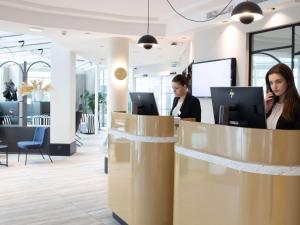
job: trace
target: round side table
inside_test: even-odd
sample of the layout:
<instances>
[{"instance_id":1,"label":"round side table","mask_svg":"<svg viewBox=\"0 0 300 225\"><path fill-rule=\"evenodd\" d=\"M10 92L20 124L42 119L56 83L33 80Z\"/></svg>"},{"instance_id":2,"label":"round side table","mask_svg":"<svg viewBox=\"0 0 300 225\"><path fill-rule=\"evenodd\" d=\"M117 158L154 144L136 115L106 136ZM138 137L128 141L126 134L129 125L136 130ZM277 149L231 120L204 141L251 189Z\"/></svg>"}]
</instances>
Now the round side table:
<instances>
[{"instance_id":1,"label":"round side table","mask_svg":"<svg viewBox=\"0 0 300 225\"><path fill-rule=\"evenodd\" d=\"M1 162L0 160L0 165L8 166L8 146L6 145L0 145L0 153L5 152L6 156L6 163L1 163Z\"/></svg>"}]
</instances>

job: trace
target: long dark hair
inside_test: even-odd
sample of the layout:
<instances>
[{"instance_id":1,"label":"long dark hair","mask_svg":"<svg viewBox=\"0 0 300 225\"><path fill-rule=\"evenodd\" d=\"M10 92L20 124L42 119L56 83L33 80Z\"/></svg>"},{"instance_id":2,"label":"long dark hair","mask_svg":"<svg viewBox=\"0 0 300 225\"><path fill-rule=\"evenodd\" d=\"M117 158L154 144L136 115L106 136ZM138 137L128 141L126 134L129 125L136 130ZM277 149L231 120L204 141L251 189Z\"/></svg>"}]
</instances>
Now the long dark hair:
<instances>
[{"instance_id":1,"label":"long dark hair","mask_svg":"<svg viewBox=\"0 0 300 225\"><path fill-rule=\"evenodd\" d=\"M279 74L284 78L287 83L288 86L285 95L284 102L284 106L283 110L282 115L285 119L290 121L293 120L294 107L296 103L300 98L297 90L295 85L293 73L291 69L285 64L281 63L274 65L267 73L265 78L267 90L271 90L271 86L269 80L269 75L275 73ZM280 99L279 98L275 98L275 102L276 102Z\"/></svg>"}]
</instances>

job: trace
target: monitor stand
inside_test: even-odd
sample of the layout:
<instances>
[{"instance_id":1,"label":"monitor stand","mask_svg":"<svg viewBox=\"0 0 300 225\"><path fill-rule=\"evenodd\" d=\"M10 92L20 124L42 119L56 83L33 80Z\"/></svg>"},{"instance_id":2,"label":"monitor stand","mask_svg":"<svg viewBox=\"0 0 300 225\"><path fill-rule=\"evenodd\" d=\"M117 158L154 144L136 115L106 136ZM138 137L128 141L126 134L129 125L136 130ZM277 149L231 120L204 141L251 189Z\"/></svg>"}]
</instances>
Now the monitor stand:
<instances>
[{"instance_id":1,"label":"monitor stand","mask_svg":"<svg viewBox=\"0 0 300 225\"><path fill-rule=\"evenodd\" d=\"M229 113L230 107L227 105L220 105L219 110L219 118L218 120L219 124L224 125L229 125Z\"/></svg>"}]
</instances>

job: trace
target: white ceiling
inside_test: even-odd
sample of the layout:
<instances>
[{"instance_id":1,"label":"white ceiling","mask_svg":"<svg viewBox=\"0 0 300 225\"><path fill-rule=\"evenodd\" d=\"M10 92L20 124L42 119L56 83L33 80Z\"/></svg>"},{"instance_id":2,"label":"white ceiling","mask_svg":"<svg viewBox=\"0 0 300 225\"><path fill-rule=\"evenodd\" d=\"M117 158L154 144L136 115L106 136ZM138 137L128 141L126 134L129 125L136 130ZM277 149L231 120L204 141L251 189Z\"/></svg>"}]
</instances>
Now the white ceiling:
<instances>
[{"instance_id":1,"label":"white ceiling","mask_svg":"<svg viewBox=\"0 0 300 225\"><path fill-rule=\"evenodd\" d=\"M148 51L137 47L136 42L141 35L145 34L146 30L147 0L61 0L0 0L0 30L10 32L44 36L55 42L57 42L85 57L105 65L107 52L107 38L114 36L124 36L130 39L129 57L131 66L149 65L175 62L179 60L182 54L186 49L191 38L194 30L204 26L215 26L220 24L221 20L229 19L230 15L223 15L218 19L208 23L194 23L183 20L172 11L166 0L150 0L150 33L154 34L158 39L159 43L159 47ZM222 9L230 0L170 0L176 9L187 16L196 19L202 18L209 12ZM284 3L293 4L296 0L269 0L270 4L264 4L264 8ZM43 28L43 33L35 33L28 30L31 26ZM176 46L169 45L174 41L180 43ZM233 3L235 5L242 0L234 0ZM67 35L62 35L63 31Z\"/></svg>"},{"instance_id":2,"label":"white ceiling","mask_svg":"<svg viewBox=\"0 0 300 225\"><path fill-rule=\"evenodd\" d=\"M87 0L83 1L75 0L11 0L1 0L2 4L8 6L19 7L36 11L45 11L55 13L75 14L83 16L91 16L105 17L117 20L133 20L137 22L145 21L147 14L147 0L109 0L111 1L103 0ZM195 9L203 11L209 8L212 8L216 6L220 7L226 4L229 0L170 0L170 1L178 11L185 13ZM171 9L166 0L150 0L150 15L152 19L158 21L167 16L174 14Z\"/></svg>"}]
</instances>

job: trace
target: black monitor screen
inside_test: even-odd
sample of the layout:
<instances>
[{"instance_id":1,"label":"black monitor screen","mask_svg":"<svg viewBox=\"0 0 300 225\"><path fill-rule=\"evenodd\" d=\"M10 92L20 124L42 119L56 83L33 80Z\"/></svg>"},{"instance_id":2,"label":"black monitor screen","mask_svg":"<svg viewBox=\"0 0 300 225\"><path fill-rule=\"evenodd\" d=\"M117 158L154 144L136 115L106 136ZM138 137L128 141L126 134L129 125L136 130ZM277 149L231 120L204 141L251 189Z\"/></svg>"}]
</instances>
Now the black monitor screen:
<instances>
[{"instance_id":1,"label":"black monitor screen","mask_svg":"<svg viewBox=\"0 0 300 225\"><path fill-rule=\"evenodd\" d=\"M155 99L153 93L141 92L132 92L130 93L129 94L131 99L132 105L132 114L145 115L159 115L156 104Z\"/></svg>"},{"instance_id":2,"label":"black monitor screen","mask_svg":"<svg viewBox=\"0 0 300 225\"><path fill-rule=\"evenodd\" d=\"M261 87L211 87L211 92L215 123L218 124L227 124L222 122L224 114L224 109L227 109L227 121L229 125L242 126L240 127L262 128L266 128L266 120L264 107L263 88Z\"/></svg>"}]
</instances>

